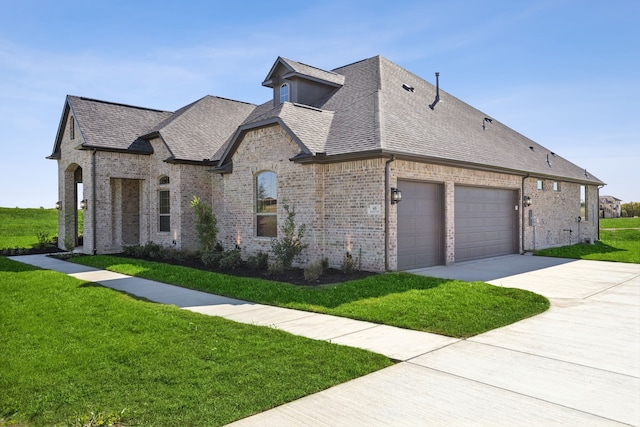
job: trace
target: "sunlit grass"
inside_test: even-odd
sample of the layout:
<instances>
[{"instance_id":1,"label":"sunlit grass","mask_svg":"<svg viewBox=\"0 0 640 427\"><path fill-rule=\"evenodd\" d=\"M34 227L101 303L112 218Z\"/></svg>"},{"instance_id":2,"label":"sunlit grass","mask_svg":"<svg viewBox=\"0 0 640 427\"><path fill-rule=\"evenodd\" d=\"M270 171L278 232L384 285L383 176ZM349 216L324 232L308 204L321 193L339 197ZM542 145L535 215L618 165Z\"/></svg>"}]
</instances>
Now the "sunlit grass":
<instances>
[{"instance_id":1,"label":"sunlit grass","mask_svg":"<svg viewBox=\"0 0 640 427\"><path fill-rule=\"evenodd\" d=\"M22 426L69 425L90 413L119 414L124 410L124 421L129 425L160 426L209 426L222 425L391 365L387 358L366 351L298 337L275 329L247 325L198 314L174 307L140 301L123 294L55 272L41 270L0 257L0 413L0 424L13 419Z\"/></svg>"},{"instance_id":2,"label":"sunlit grass","mask_svg":"<svg viewBox=\"0 0 640 427\"><path fill-rule=\"evenodd\" d=\"M161 263L111 256L78 257L73 262L198 290L254 302L341 316L456 337L469 337L526 318L544 311L550 306L548 300L542 296L523 290L497 287L481 282L467 282L427 277L403 273L387 273L325 287L309 287L258 279L239 277Z\"/></svg>"}]
</instances>

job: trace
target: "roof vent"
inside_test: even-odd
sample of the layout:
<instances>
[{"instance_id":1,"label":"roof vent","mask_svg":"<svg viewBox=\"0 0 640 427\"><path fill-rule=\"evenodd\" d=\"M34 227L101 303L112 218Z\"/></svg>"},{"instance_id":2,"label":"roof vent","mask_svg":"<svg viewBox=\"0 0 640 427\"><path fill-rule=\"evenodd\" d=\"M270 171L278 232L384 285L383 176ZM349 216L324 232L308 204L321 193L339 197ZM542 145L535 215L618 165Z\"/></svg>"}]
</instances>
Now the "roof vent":
<instances>
[{"instance_id":1,"label":"roof vent","mask_svg":"<svg viewBox=\"0 0 640 427\"><path fill-rule=\"evenodd\" d=\"M437 72L435 73L436 79L436 95L435 99L433 103L429 105L430 109L433 110L436 105L440 100L439 91L439 72Z\"/></svg>"},{"instance_id":2,"label":"roof vent","mask_svg":"<svg viewBox=\"0 0 640 427\"><path fill-rule=\"evenodd\" d=\"M534 146L529 146L530 150L533 151L534 151Z\"/></svg>"},{"instance_id":3,"label":"roof vent","mask_svg":"<svg viewBox=\"0 0 640 427\"><path fill-rule=\"evenodd\" d=\"M414 92L414 90L415 88L406 84L404 84L402 85L403 89L404 89L409 92Z\"/></svg>"},{"instance_id":4,"label":"roof vent","mask_svg":"<svg viewBox=\"0 0 640 427\"><path fill-rule=\"evenodd\" d=\"M484 117L482 125L483 130L487 130L486 129L485 123L492 123L492 119L487 117Z\"/></svg>"}]
</instances>

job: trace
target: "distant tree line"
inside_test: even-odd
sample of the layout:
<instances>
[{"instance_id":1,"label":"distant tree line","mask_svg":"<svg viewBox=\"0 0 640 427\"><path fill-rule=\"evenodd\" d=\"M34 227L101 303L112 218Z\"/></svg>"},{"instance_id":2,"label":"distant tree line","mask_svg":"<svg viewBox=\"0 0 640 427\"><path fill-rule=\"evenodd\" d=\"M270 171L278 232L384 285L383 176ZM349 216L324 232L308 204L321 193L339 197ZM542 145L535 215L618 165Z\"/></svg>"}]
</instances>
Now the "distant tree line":
<instances>
[{"instance_id":1,"label":"distant tree line","mask_svg":"<svg viewBox=\"0 0 640 427\"><path fill-rule=\"evenodd\" d=\"M625 203L621 205L621 216L624 217L633 217L640 216L640 202L628 202L630 203Z\"/></svg>"}]
</instances>

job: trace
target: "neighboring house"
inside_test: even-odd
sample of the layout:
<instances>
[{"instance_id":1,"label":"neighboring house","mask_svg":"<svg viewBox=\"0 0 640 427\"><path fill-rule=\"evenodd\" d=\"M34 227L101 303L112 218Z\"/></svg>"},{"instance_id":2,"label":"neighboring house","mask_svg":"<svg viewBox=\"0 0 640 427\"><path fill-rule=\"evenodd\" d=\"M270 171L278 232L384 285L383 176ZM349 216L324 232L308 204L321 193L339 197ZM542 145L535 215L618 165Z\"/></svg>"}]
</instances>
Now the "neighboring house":
<instances>
[{"instance_id":1,"label":"neighboring house","mask_svg":"<svg viewBox=\"0 0 640 427\"><path fill-rule=\"evenodd\" d=\"M599 196L600 210L600 218L619 218L621 215L621 202L622 200L612 196Z\"/></svg>"},{"instance_id":2,"label":"neighboring house","mask_svg":"<svg viewBox=\"0 0 640 427\"><path fill-rule=\"evenodd\" d=\"M273 90L273 98L260 106L207 96L173 113L67 96L52 156L58 161L60 209L59 236L77 238L76 206L80 197L85 201L83 253L115 253L127 245L151 241L186 249L196 249L194 216L188 202L195 196L211 202L217 217L220 243L227 249L240 246L244 256L268 250L285 216L284 204L295 207L297 224L306 224L306 261L316 261L327 257L331 266L338 267L348 251L357 258L361 269L374 271L403 270L515 253L598 238L598 187L604 183L590 173L379 55L329 71L279 57L261 84ZM77 195L80 181L84 194Z\"/></svg>"}]
</instances>

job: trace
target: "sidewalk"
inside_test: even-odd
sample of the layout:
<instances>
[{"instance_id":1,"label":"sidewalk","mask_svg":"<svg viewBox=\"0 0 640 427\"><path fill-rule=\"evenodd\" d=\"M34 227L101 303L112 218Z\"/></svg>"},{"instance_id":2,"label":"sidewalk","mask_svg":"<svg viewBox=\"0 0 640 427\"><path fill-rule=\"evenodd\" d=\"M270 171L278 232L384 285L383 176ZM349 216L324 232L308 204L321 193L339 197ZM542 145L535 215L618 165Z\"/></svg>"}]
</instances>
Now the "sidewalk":
<instances>
[{"instance_id":1,"label":"sidewalk","mask_svg":"<svg viewBox=\"0 0 640 427\"><path fill-rule=\"evenodd\" d=\"M107 271L59 260L45 255L14 256L11 259L42 268L61 272L82 280L101 284L103 286L155 302L174 305L192 311L207 315L218 316L238 322L271 327L309 338L328 341L339 344L366 349L386 356L395 361L404 361L459 341L459 339L334 316L271 306L234 299Z\"/></svg>"},{"instance_id":2,"label":"sidewalk","mask_svg":"<svg viewBox=\"0 0 640 427\"><path fill-rule=\"evenodd\" d=\"M162 303L175 304L185 309L247 323L276 327L299 335L372 350L402 362L390 367L233 423L236 427L273 426L421 426L425 425L524 426L553 425L640 426L640 265L619 263L515 256L458 264L454 268L436 267L419 273L444 277L484 278L497 286L519 287L540 293L551 299L551 308L540 315L463 340L336 317L250 303L94 269L42 256L12 257L18 261L53 270Z\"/></svg>"}]
</instances>

